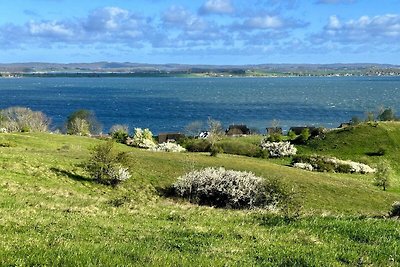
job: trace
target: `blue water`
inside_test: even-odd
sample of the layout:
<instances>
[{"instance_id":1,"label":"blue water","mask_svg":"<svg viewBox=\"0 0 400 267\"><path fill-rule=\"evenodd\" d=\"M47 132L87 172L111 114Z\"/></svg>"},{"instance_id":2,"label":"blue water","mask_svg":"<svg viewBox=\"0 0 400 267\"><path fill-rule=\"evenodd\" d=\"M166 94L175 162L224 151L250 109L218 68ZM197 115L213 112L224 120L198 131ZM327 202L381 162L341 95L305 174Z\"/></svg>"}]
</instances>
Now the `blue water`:
<instances>
[{"instance_id":1,"label":"blue water","mask_svg":"<svg viewBox=\"0 0 400 267\"><path fill-rule=\"evenodd\" d=\"M132 129L136 127L149 128L155 133L170 131L181 131L189 123L196 120L206 121L208 117L219 120L226 126L233 123L242 123L261 130L270 125L272 120L277 120L284 129L294 126L309 125L331 127L336 127L342 122L346 122L353 116L365 117L365 111L376 111L382 106L391 107L400 112L400 77L301 77L297 78L38 78L0 79L0 109L12 106L23 106L42 111L52 119L53 128L62 126L69 114L78 109L88 109L94 111L106 132L114 124L126 124Z\"/></svg>"}]
</instances>

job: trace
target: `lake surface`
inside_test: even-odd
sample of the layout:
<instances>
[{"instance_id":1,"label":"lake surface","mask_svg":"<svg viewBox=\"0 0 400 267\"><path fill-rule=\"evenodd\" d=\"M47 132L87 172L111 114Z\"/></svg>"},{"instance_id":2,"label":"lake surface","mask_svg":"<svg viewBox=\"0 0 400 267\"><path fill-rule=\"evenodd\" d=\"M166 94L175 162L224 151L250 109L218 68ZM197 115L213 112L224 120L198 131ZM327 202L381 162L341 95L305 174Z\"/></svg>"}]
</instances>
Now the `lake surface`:
<instances>
[{"instance_id":1,"label":"lake surface","mask_svg":"<svg viewBox=\"0 0 400 267\"><path fill-rule=\"evenodd\" d=\"M188 123L198 120L206 122L208 117L219 120L226 126L234 123L239 124L243 123L263 131L274 119L279 121L281 127L287 129L292 126L312 125L317 126L336 127L342 122L349 121L353 115L364 118L367 111L376 111L382 106L391 107L400 112L400 77L299 77L297 78L36 78L0 79L0 109L12 106L23 106L43 112L51 118L54 127L61 127L69 114L78 109L88 109L94 111L106 132L114 124L127 124L132 131L134 127L150 128L155 134L168 131L181 131Z\"/></svg>"}]
</instances>

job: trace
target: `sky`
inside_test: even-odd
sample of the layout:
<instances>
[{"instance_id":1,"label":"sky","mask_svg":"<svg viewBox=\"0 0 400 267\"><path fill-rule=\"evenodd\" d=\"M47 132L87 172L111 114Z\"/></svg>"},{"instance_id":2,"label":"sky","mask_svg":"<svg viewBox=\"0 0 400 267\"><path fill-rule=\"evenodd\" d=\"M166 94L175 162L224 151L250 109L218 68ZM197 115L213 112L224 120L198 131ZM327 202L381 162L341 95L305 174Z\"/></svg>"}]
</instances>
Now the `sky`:
<instances>
[{"instance_id":1,"label":"sky","mask_svg":"<svg viewBox=\"0 0 400 267\"><path fill-rule=\"evenodd\" d=\"M9 0L0 0L0 63L32 62L74 63L103 61L116 62L159 63L230 65L281 63L377 63L400 64L400 0L185 0Z\"/></svg>"}]
</instances>

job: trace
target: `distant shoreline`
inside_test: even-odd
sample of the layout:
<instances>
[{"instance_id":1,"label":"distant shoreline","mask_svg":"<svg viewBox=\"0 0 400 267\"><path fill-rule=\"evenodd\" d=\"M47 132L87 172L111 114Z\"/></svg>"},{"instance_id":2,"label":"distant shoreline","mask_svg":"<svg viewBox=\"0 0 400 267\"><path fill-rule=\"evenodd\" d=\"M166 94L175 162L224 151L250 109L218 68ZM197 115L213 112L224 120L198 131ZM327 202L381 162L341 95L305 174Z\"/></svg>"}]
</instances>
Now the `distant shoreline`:
<instances>
[{"instance_id":1,"label":"distant shoreline","mask_svg":"<svg viewBox=\"0 0 400 267\"><path fill-rule=\"evenodd\" d=\"M147 72L117 73L113 72L109 73L100 72L68 73L41 73L0 73L0 78L285 78L308 77L400 77L400 73L362 73L358 74L350 73L341 73L319 74L308 73L274 74L270 73L254 75L250 74L237 75L226 73L198 73L194 74L182 73L145 73Z\"/></svg>"}]
</instances>

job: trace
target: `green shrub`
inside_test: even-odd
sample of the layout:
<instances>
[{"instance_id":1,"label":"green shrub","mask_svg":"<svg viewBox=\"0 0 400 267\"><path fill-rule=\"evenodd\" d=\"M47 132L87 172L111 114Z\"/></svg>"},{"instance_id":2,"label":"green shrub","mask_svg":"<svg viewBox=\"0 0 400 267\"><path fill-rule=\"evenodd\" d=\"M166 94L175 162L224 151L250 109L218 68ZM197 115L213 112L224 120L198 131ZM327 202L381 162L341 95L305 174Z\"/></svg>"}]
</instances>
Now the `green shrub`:
<instances>
[{"instance_id":1,"label":"green shrub","mask_svg":"<svg viewBox=\"0 0 400 267\"><path fill-rule=\"evenodd\" d=\"M224 152L225 153L230 154L247 156L252 157L258 157L260 153L261 148L257 145L249 143L244 143L236 141L236 138L232 138L231 140L224 140L218 143L222 148Z\"/></svg>"},{"instance_id":2,"label":"green shrub","mask_svg":"<svg viewBox=\"0 0 400 267\"><path fill-rule=\"evenodd\" d=\"M289 140L295 140L297 137L296 133L294 131L290 130L287 134Z\"/></svg>"},{"instance_id":3,"label":"green shrub","mask_svg":"<svg viewBox=\"0 0 400 267\"><path fill-rule=\"evenodd\" d=\"M219 145L217 144L215 144L211 146L210 156L216 157L218 154L223 153L224 153L224 152L223 148Z\"/></svg>"},{"instance_id":4,"label":"green shrub","mask_svg":"<svg viewBox=\"0 0 400 267\"><path fill-rule=\"evenodd\" d=\"M304 128L306 129L303 129L299 136L297 137L295 141L300 144L304 144L305 143L310 139L311 135L310 130L308 128Z\"/></svg>"},{"instance_id":5,"label":"green shrub","mask_svg":"<svg viewBox=\"0 0 400 267\"><path fill-rule=\"evenodd\" d=\"M337 168L336 166L336 171L342 173L351 173L352 171L351 166L347 164L338 164Z\"/></svg>"},{"instance_id":6,"label":"green shrub","mask_svg":"<svg viewBox=\"0 0 400 267\"><path fill-rule=\"evenodd\" d=\"M122 125L116 124L118 125L113 125L110 130L110 134L113 140L117 141L116 142L125 144L129 136L128 133L128 126L124 125Z\"/></svg>"},{"instance_id":7,"label":"green shrub","mask_svg":"<svg viewBox=\"0 0 400 267\"><path fill-rule=\"evenodd\" d=\"M189 138L185 138L179 142L181 146L183 146L187 151L192 152L210 152L211 150L211 143L206 139L199 139Z\"/></svg>"},{"instance_id":8,"label":"green shrub","mask_svg":"<svg viewBox=\"0 0 400 267\"><path fill-rule=\"evenodd\" d=\"M207 205L224 208L231 208L235 209L259 207L276 207L287 198L287 194L283 186L276 180L266 180L256 176L252 173L229 170L222 168L208 168L191 172L179 177L177 181L173 186L177 195L188 199L192 202L202 205Z\"/></svg>"},{"instance_id":9,"label":"green shrub","mask_svg":"<svg viewBox=\"0 0 400 267\"><path fill-rule=\"evenodd\" d=\"M86 171L90 174L91 178L95 179L98 183L115 186L117 184L130 178L131 176L126 168L123 167L124 159L124 154L119 154L115 151L113 146L115 142L111 141L103 142L93 148L91 152L91 156L89 160L84 164Z\"/></svg>"},{"instance_id":10,"label":"green shrub","mask_svg":"<svg viewBox=\"0 0 400 267\"><path fill-rule=\"evenodd\" d=\"M272 142L281 142L283 140L283 136L281 134L277 133L273 133L273 134L268 135L266 139L267 141Z\"/></svg>"}]
</instances>

